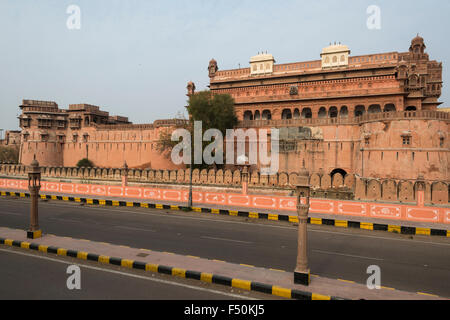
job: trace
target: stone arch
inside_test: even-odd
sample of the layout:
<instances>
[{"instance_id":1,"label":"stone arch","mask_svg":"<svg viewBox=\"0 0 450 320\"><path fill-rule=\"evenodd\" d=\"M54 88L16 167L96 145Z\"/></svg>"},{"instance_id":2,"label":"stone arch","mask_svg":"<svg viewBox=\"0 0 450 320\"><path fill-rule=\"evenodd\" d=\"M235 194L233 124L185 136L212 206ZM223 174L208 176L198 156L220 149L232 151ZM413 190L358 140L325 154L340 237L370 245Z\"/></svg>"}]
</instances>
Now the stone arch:
<instances>
[{"instance_id":1,"label":"stone arch","mask_svg":"<svg viewBox=\"0 0 450 320\"><path fill-rule=\"evenodd\" d=\"M271 111L269 110L263 110L262 115L262 120L271 120L272 118Z\"/></svg>"},{"instance_id":2,"label":"stone arch","mask_svg":"<svg viewBox=\"0 0 450 320\"><path fill-rule=\"evenodd\" d=\"M397 185L395 181L390 179L388 180L384 180L381 185L382 189L381 188L382 194L382 200L389 201L397 201Z\"/></svg>"},{"instance_id":3,"label":"stone arch","mask_svg":"<svg viewBox=\"0 0 450 320\"><path fill-rule=\"evenodd\" d=\"M332 187L335 188L342 188L344 185L344 176L340 173L338 172L334 174L332 178Z\"/></svg>"},{"instance_id":4,"label":"stone arch","mask_svg":"<svg viewBox=\"0 0 450 320\"><path fill-rule=\"evenodd\" d=\"M337 118L338 116L338 110L336 106L331 106L328 111L328 117L331 118Z\"/></svg>"},{"instance_id":5,"label":"stone arch","mask_svg":"<svg viewBox=\"0 0 450 320\"><path fill-rule=\"evenodd\" d=\"M398 200L402 202L414 202L414 194L413 185L411 182L407 181L401 181L398 185Z\"/></svg>"},{"instance_id":6,"label":"stone arch","mask_svg":"<svg viewBox=\"0 0 450 320\"><path fill-rule=\"evenodd\" d=\"M282 119L292 119L292 113L290 109L284 109L282 112Z\"/></svg>"},{"instance_id":7,"label":"stone arch","mask_svg":"<svg viewBox=\"0 0 450 320\"><path fill-rule=\"evenodd\" d=\"M354 116L357 117L364 115L366 112L366 110L364 105L357 105L355 108L354 112Z\"/></svg>"},{"instance_id":8,"label":"stone arch","mask_svg":"<svg viewBox=\"0 0 450 320\"><path fill-rule=\"evenodd\" d=\"M235 170L233 173L233 182L231 182L235 185L240 185L241 183L241 174L240 170Z\"/></svg>"},{"instance_id":9,"label":"stone arch","mask_svg":"<svg viewBox=\"0 0 450 320\"><path fill-rule=\"evenodd\" d=\"M200 173L199 169L195 168L194 170L193 168L192 175L192 183L199 183L200 181Z\"/></svg>"},{"instance_id":10,"label":"stone arch","mask_svg":"<svg viewBox=\"0 0 450 320\"><path fill-rule=\"evenodd\" d=\"M177 182L179 183L183 183L185 178L185 171L183 169L179 169L177 173Z\"/></svg>"},{"instance_id":11,"label":"stone arch","mask_svg":"<svg viewBox=\"0 0 450 320\"><path fill-rule=\"evenodd\" d=\"M258 185L259 183L259 173L257 171L253 171L250 176L250 184L253 185Z\"/></svg>"},{"instance_id":12,"label":"stone arch","mask_svg":"<svg viewBox=\"0 0 450 320\"><path fill-rule=\"evenodd\" d=\"M269 183L269 176L265 174L261 174L259 177L259 184L263 186L267 186Z\"/></svg>"},{"instance_id":13,"label":"stone arch","mask_svg":"<svg viewBox=\"0 0 450 320\"><path fill-rule=\"evenodd\" d=\"M298 108L296 108L294 109L293 118L295 119L299 119L300 117L300 113Z\"/></svg>"},{"instance_id":14,"label":"stone arch","mask_svg":"<svg viewBox=\"0 0 450 320\"><path fill-rule=\"evenodd\" d=\"M308 119L312 118L312 112L311 108L303 108L301 114L301 118L304 119Z\"/></svg>"},{"instance_id":15,"label":"stone arch","mask_svg":"<svg viewBox=\"0 0 450 320\"><path fill-rule=\"evenodd\" d=\"M375 179L372 179L368 181L367 185L367 189L366 198L369 200L380 200L381 198L381 185L379 181Z\"/></svg>"},{"instance_id":16,"label":"stone arch","mask_svg":"<svg viewBox=\"0 0 450 320\"><path fill-rule=\"evenodd\" d=\"M224 177L224 184L231 185L233 182L233 172L232 174L231 170L227 169L225 172Z\"/></svg>"},{"instance_id":17,"label":"stone arch","mask_svg":"<svg viewBox=\"0 0 450 320\"><path fill-rule=\"evenodd\" d=\"M321 107L318 112L318 118L325 118L327 115L327 111L325 107Z\"/></svg>"},{"instance_id":18,"label":"stone arch","mask_svg":"<svg viewBox=\"0 0 450 320\"><path fill-rule=\"evenodd\" d=\"M390 103L391 104L386 104L384 107L383 112L395 112L396 110L396 109L395 105Z\"/></svg>"},{"instance_id":19,"label":"stone arch","mask_svg":"<svg viewBox=\"0 0 450 320\"><path fill-rule=\"evenodd\" d=\"M445 183L441 182L434 182L431 186L431 200L433 204L448 204L449 200L448 197L448 187Z\"/></svg>"},{"instance_id":20,"label":"stone arch","mask_svg":"<svg viewBox=\"0 0 450 320\"><path fill-rule=\"evenodd\" d=\"M259 110L256 110L254 114L254 120L259 120L261 119L261 115Z\"/></svg>"},{"instance_id":21,"label":"stone arch","mask_svg":"<svg viewBox=\"0 0 450 320\"><path fill-rule=\"evenodd\" d=\"M297 182L298 174L296 173L290 173L289 176L289 183L291 186L295 186Z\"/></svg>"},{"instance_id":22,"label":"stone arch","mask_svg":"<svg viewBox=\"0 0 450 320\"><path fill-rule=\"evenodd\" d=\"M222 169L219 169L216 174L216 184L223 184L224 182L224 174Z\"/></svg>"},{"instance_id":23,"label":"stone arch","mask_svg":"<svg viewBox=\"0 0 450 320\"><path fill-rule=\"evenodd\" d=\"M350 189L353 189L355 185L355 175L351 174L347 174L344 178L344 186Z\"/></svg>"},{"instance_id":24,"label":"stone arch","mask_svg":"<svg viewBox=\"0 0 450 320\"><path fill-rule=\"evenodd\" d=\"M200 183L204 183L204 184L208 183L208 173L207 169L202 169L200 172Z\"/></svg>"},{"instance_id":25,"label":"stone arch","mask_svg":"<svg viewBox=\"0 0 450 320\"><path fill-rule=\"evenodd\" d=\"M346 106L342 106L339 113L339 116L343 118L347 118L348 116L348 107Z\"/></svg>"},{"instance_id":26,"label":"stone arch","mask_svg":"<svg viewBox=\"0 0 450 320\"><path fill-rule=\"evenodd\" d=\"M331 187L331 176L327 174L324 174L321 179L321 188L325 190L330 189Z\"/></svg>"},{"instance_id":27,"label":"stone arch","mask_svg":"<svg viewBox=\"0 0 450 320\"><path fill-rule=\"evenodd\" d=\"M168 170L164 170L163 172L162 179L164 182L168 182L170 181L170 177L169 172Z\"/></svg>"},{"instance_id":28,"label":"stone arch","mask_svg":"<svg viewBox=\"0 0 450 320\"><path fill-rule=\"evenodd\" d=\"M247 110L246 112L245 110L243 117L244 117L244 121L248 121L253 120L253 115L251 111Z\"/></svg>"},{"instance_id":29,"label":"stone arch","mask_svg":"<svg viewBox=\"0 0 450 320\"><path fill-rule=\"evenodd\" d=\"M320 188L320 177L317 173L313 173L310 178L310 184L312 188Z\"/></svg>"},{"instance_id":30,"label":"stone arch","mask_svg":"<svg viewBox=\"0 0 450 320\"><path fill-rule=\"evenodd\" d=\"M368 113L370 114L379 113L381 112L381 106L378 104L372 104L374 105L370 105L368 109Z\"/></svg>"},{"instance_id":31,"label":"stone arch","mask_svg":"<svg viewBox=\"0 0 450 320\"><path fill-rule=\"evenodd\" d=\"M208 184L215 184L216 182L216 171L214 169L210 169L208 172Z\"/></svg>"},{"instance_id":32,"label":"stone arch","mask_svg":"<svg viewBox=\"0 0 450 320\"><path fill-rule=\"evenodd\" d=\"M278 185L280 186L284 186L288 185L289 178L287 174L288 173L282 172L284 173L280 173L278 179Z\"/></svg>"}]
</instances>

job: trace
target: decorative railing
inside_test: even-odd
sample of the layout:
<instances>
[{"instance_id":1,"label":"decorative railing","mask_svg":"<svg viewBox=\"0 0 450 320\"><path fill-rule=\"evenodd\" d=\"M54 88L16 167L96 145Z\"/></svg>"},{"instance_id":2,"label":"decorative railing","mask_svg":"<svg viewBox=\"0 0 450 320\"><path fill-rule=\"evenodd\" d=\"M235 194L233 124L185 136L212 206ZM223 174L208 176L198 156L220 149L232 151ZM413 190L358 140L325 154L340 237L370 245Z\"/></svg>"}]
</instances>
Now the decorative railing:
<instances>
[{"instance_id":1,"label":"decorative railing","mask_svg":"<svg viewBox=\"0 0 450 320\"><path fill-rule=\"evenodd\" d=\"M389 121L409 119L438 120L450 120L450 113L431 110L422 110L418 111L409 111L387 112L368 114L356 117L317 118L299 119L289 119L267 120L247 120L238 122L238 127L242 128L253 127L281 127L313 125L317 126L324 125L356 125L367 122L384 121Z\"/></svg>"}]
</instances>

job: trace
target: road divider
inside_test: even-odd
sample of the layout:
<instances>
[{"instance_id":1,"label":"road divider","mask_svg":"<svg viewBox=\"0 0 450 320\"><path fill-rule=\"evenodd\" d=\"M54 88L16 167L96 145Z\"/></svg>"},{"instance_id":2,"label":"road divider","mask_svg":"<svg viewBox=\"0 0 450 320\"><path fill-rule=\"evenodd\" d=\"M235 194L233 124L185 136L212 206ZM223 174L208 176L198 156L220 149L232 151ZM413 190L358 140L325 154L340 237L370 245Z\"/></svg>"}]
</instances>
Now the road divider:
<instances>
[{"instance_id":1,"label":"road divider","mask_svg":"<svg viewBox=\"0 0 450 320\"><path fill-rule=\"evenodd\" d=\"M278 214L241 211L223 209L200 207L188 207L176 205L169 205L152 203L134 202L88 198L80 198L63 196L47 195L40 195L41 199L46 200L56 200L83 203L90 205L110 206L133 207L150 208L154 209L178 211L191 211L201 213L208 213L218 215L222 215L237 216L252 219L256 219L272 221L283 221L293 223L298 223L298 216ZM308 224L333 226L343 228L352 228L375 231L383 231L407 235L418 235L437 236L450 237L450 230L437 229L431 228L422 228L416 227L374 223L336 219L313 218L309 217ZM30 197L29 193L21 193L1 191L0 196L23 197Z\"/></svg>"}]
</instances>

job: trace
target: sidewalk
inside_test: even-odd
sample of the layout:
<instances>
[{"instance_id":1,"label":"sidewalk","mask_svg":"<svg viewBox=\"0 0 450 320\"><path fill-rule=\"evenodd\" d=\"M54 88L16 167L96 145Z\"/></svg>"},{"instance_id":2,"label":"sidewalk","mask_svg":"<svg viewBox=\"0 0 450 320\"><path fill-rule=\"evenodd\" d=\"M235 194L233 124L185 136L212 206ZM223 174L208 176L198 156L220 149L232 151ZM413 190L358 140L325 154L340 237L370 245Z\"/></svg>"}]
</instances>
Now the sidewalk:
<instances>
[{"instance_id":1,"label":"sidewalk","mask_svg":"<svg viewBox=\"0 0 450 320\"><path fill-rule=\"evenodd\" d=\"M252 290L289 298L313 300L325 300L341 298L356 300L360 299L371 300L447 300L436 296L407 292L384 288L377 290L370 290L364 285L319 277L311 276L311 286L294 285L293 280L293 273L225 262L163 252L159 252L84 240L45 234L42 238L31 240L32 244L28 242L25 231L0 227L0 245L14 246L48 253L74 257L85 260L97 261L101 263L120 265L124 267L139 269L220 284L248 290Z\"/></svg>"},{"instance_id":2,"label":"sidewalk","mask_svg":"<svg viewBox=\"0 0 450 320\"><path fill-rule=\"evenodd\" d=\"M313 213L309 212L309 216L310 218L334 220L349 222L376 224L386 226L400 226L406 228L423 228L444 231L450 229L450 225L441 223L434 223L407 221L403 220L387 219L364 217L348 215ZM254 212L262 214L271 214L278 215L278 218L273 220L281 220L296 222L297 220L297 216L296 212L290 211L263 209L256 208L254 209L250 209L246 207L226 206L227 205L199 204L193 203L193 207L222 210L229 210L239 212ZM153 201L143 201L142 199L121 197L109 197L92 195L87 197L88 199L116 201L126 203L146 203L159 204L161 205L187 207L187 203L181 202L165 201L161 200ZM55 192L44 192L45 195L61 197L85 199L87 198L84 196L72 194L66 194ZM18 194L24 192L24 190L14 189L7 189L5 188L0 191L13 192ZM406 231L398 229L398 233L416 234L415 230ZM315 224L322 224L322 220L321 222ZM446 233L450 235L450 231ZM360 226L355 227L360 228Z\"/></svg>"}]
</instances>

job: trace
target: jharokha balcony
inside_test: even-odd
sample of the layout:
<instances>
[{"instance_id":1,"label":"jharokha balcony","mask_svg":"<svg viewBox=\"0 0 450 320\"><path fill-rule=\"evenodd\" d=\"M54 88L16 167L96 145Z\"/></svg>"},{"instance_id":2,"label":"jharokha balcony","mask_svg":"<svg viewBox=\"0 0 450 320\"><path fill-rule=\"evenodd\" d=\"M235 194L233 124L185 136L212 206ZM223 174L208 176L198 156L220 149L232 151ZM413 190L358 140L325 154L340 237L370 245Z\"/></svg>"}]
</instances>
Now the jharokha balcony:
<instances>
[{"instance_id":1,"label":"jharokha balcony","mask_svg":"<svg viewBox=\"0 0 450 320\"><path fill-rule=\"evenodd\" d=\"M381 121L388 121L409 119L424 120L439 120L450 121L450 113L432 110L421 110L417 111L409 111L387 112L369 114L365 114L357 117L335 117L313 118L286 119L270 120L245 120L238 123L238 128L257 127L282 127L310 125L357 125L363 123Z\"/></svg>"}]
</instances>

